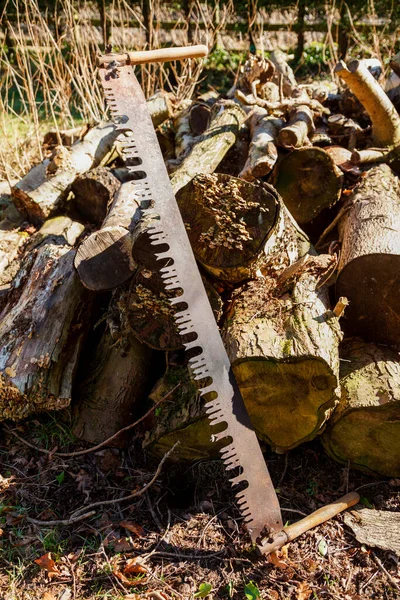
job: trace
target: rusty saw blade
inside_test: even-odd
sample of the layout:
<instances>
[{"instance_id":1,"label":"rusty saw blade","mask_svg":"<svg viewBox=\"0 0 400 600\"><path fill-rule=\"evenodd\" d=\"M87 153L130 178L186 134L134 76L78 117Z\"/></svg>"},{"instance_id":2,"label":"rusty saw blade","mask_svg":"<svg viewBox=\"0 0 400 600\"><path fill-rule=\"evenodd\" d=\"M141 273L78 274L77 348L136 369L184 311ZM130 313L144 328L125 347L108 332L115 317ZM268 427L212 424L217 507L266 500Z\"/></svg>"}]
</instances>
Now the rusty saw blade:
<instances>
[{"instance_id":1,"label":"rusty saw blade","mask_svg":"<svg viewBox=\"0 0 400 600\"><path fill-rule=\"evenodd\" d=\"M165 265L160 269L166 290L175 290L176 296L169 300L176 310L175 319L181 335L191 340L184 343L187 350L191 349L196 355L189 360L189 366L201 389L201 394L206 395L206 410L212 425L226 425L225 429L212 436L214 441L226 439L227 445L222 448L221 453L227 469L238 469L239 474L231 479L232 484L247 482L247 487L237 493L237 500L252 540L256 541L262 533L274 532L282 529L282 519L278 500L256 436L234 377L192 250L172 188L142 90L133 72L133 66L124 66L117 68L112 64L107 68L100 69L100 75L106 99L118 128L125 132L124 155L128 169L142 179L134 181L134 193L143 206L143 213L154 217L157 224L148 231L157 257Z\"/></svg>"}]
</instances>

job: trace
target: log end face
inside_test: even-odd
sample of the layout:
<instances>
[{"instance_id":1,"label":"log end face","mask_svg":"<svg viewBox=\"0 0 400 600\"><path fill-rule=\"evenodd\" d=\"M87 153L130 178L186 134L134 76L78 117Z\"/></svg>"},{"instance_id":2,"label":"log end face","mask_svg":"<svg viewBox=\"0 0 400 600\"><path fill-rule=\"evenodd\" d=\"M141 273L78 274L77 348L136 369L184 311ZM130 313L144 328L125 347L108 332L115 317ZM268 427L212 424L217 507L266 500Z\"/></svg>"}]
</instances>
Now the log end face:
<instances>
[{"instance_id":1,"label":"log end face","mask_svg":"<svg viewBox=\"0 0 400 600\"><path fill-rule=\"evenodd\" d=\"M338 402L337 391L337 379L325 361L313 358L300 360L280 361L270 359L248 360L240 362L234 366L234 372L251 419L259 437L265 440L278 452L285 452L316 436Z\"/></svg>"},{"instance_id":2,"label":"log end face","mask_svg":"<svg viewBox=\"0 0 400 600\"><path fill-rule=\"evenodd\" d=\"M75 267L82 283L85 287L93 291L100 291L113 289L125 282L132 276L136 269L132 256L132 234L123 227L106 227L88 236L78 248L74 262Z\"/></svg>"},{"instance_id":3,"label":"log end face","mask_svg":"<svg viewBox=\"0 0 400 600\"><path fill-rule=\"evenodd\" d=\"M346 465L350 463L350 467L372 474L390 477L400 477L400 472L400 401L380 408L352 410L345 415L334 424L329 426L322 436L323 445L328 454L335 460Z\"/></svg>"}]
</instances>

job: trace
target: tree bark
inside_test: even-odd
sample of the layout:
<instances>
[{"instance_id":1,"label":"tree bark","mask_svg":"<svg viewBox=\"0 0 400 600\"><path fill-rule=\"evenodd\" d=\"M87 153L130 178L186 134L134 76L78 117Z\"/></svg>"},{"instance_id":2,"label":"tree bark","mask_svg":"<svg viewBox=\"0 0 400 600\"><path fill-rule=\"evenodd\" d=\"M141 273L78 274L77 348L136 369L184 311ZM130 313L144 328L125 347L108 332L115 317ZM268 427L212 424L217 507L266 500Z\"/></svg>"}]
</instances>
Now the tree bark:
<instances>
[{"instance_id":1,"label":"tree bark","mask_svg":"<svg viewBox=\"0 0 400 600\"><path fill-rule=\"evenodd\" d=\"M271 244L275 243L275 238L283 234L282 226L282 208L275 190L267 184L260 182L254 184L222 174L216 174L205 176L198 176L178 193L177 200L196 259L213 277L221 281L238 282L256 276L257 272L268 261ZM292 228L291 223L286 222L286 236ZM304 234L303 241L307 242Z\"/></svg>"},{"instance_id":2,"label":"tree bark","mask_svg":"<svg viewBox=\"0 0 400 600\"><path fill-rule=\"evenodd\" d=\"M100 226L106 217L108 209L114 197L120 186L120 182L109 170L104 167L98 167L91 170L84 175L78 176L71 186L71 191L74 195L73 199L69 202L69 211L85 222L88 222Z\"/></svg>"},{"instance_id":3,"label":"tree bark","mask_svg":"<svg viewBox=\"0 0 400 600\"><path fill-rule=\"evenodd\" d=\"M153 352L146 346L141 344L132 336L122 331L119 325L108 319L104 332L93 350L92 340L90 344L90 359L82 364L74 394L74 413L75 419L74 434L79 438L91 443L99 443L107 439L133 421L138 402L142 400L152 382L155 358ZM120 447L125 446L129 438L124 434L114 439L111 445ZM112 305L110 310L114 313L116 309Z\"/></svg>"},{"instance_id":4,"label":"tree bark","mask_svg":"<svg viewBox=\"0 0 400 600\"><path fill-rule=\"evenodd\" d=\"M223 328L223 339L240 389L250 417L259 437L269 443L277 452L284 452L317 435L337 404L339 396L339 362L338 347L341 336L338 319L329 308L327 290L319 286L319 280L332 266L332 256L310 257L300 262L300 267L288 280L282 272L279 280L275 275L252 282L234 294L232 304Z\"/></svg>"},{"instance_id":5,"label":"tree bark","mask_svg":"<svg viewBox=\"0 0 400 600\"><path fill-rule=\"evenodd\" d=\"M400 144L400 117L393 105L379 84L374 78L362 61L353 60L346 66L344 62L340 61L336 66L335 73L343 79L367 111L372 123L372 136L375 143L380 146L395 145Z\"/></svg>"},{"instance_id":6,"label":"tree bark","mask_svg":"<svg viewBox=\"0 0 400 600\"><path fill-rule=\"evenodd\" d=\"M247 162L238 176L248 181L252 181L256 178L266 176L273 169L278 157L278 152L276 146L276 141L278 134L284 123L283 120L269 116L266 110L256 106L250 119L250 128L251 140Z\"/></svg>"},{"instance_id":7,"label":"tree bark","mask_svg":"<svg viewBox=\"0 0 400 600\"><path fill-rule=\"evenodd\" d=\"M35 166L25 177L12 188L12 196L18 210L35 225L40 224L58 208L61 201L65 199L75 178L101 163L112 150L115 141L119 132L113 124L103 124L90 130L82 140L77 142L69 149L59 146L52 160L46 159L39 165Z\"/></svg>"},{"instance_id":8,"label":"tree bark","mask_svg":"<svg viewBox=\"0 0 400 600\"><path fill-rule=\"evenodd\" d=\"M280 164L275 185L289 211L300 225L308 223L314 219L322 210L331 206L339 200L341 193L343 181L343 176L331 157L325 150L315 147L296 149L282 158Z\"/></svg>"},{"instance_id":9,"label":"tree bark","mask_svg":"<svg viewBox=\"0 0 400 600\"><path fill-rule=\"evenodd\" d=\"M65 237L49 237L37 248L29 253L14 281L7 303L0 316L0 342L2 349L0 361L0 419L21 419L32 413L63 408L70 403L72 384L83 340L89 319L91 300L80 283L73 268L74 251L66 242Z\"/></svg>"},{"instance_id":10,"label":"tree bark","mask_svg":"<svg viewBox=\"0 0 400 600\"><path fill-rule=\"evenodd\" d=\"M340 402L322 437L323 444L329 455L336 460L351 467L370 473L393 477L400 477L400 362L398 354L389 348L379 347L374 344L365 342L359 338L351 338L344 343L341 350L341 360L340 379L342 392Z\"/></svg>"},{"instance_id":11,"label":"tree bark","mask_svg":"<svg viewBox=\"0 0 400 600\"><path fill-rule=\"evenodd\" d=\"M350 302L346 315L349 324L355 332L369 340L378 343L389 344L400 351L400 318L398 309L400 302L400 221L399 180L387 165L381 165L371 169L354 192L351 198L352 205L339 224L339 235L341 246L338 278L336 285L337 295L347 297Z\"/></svg>"}]
</instances>

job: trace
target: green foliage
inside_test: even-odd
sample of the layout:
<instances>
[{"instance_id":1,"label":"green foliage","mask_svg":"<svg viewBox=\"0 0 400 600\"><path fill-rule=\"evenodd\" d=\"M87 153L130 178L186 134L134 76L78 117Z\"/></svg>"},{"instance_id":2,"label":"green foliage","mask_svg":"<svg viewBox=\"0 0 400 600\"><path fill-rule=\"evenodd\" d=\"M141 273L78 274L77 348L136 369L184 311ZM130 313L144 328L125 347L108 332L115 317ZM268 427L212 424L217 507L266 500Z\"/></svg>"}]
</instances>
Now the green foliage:
<instances>
[{"instance_id":1,"label":"green foliage","mask_svg":"<svg viewBox=\"0 0 400 600\"><path fill-rule=\"evenodd\" d=\"M245 585L244 588L244 592L247 599L248 600L255 600L260 597L260 593L258 587L253 583L255 582L251 581Z\"/></svg>"},{"instance_id":2,"label":"green foliage","mask_svg":"<svg viewBox=\"0 0 400 600\"><path fill-rule=\"evenodd\" d=\"M56 479L59 485L60 485L64 482L65 478L65 472L63 471L56 475Z\"/></svg>"},{"instance_id":3,"label":"green foliage","mask_svg":"<svg viewBox=\"0 0 400 600\"><path fill-rule=\"evenodd\" d=\"M197 591L194 595L194 598L204 598L211 592L212 586L210 583L204 582L199 585L198 593Z\"/></svg>"}]
</instances>

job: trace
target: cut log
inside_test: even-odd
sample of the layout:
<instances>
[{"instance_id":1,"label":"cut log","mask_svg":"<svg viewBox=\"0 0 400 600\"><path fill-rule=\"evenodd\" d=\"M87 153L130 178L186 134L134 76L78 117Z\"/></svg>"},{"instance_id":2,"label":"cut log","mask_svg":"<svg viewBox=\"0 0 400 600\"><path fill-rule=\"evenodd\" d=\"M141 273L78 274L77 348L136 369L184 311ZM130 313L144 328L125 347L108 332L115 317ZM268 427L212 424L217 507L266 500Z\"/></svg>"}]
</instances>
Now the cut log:
<instances>
[{"instance_id":1,"label":"cut log","mask_svg":"<svg viewBox=\"0 0 400 600\"><path fill-rule=\"evenodd\" d=\"M227 442L223 441L212 443L212 433L216 432L215 427L212 429L204 407L205 402L200 395L195 383L190 377L189 371L186 366L169 367L167 372L156 385L150 395L150 399L155 403L161 399L178 384L180 384L165 403L159 406L146 433L143 446L153 454L161 457L179 440L179 445L171 456L171 461L190 461L219 458L219 449Z\"/></svg>"},{"instance_id":2,"label":"cut log","mask_svg":"<svg viewBox=\"0 0 400 600\"><path fill-rule=\"evenodd\" d=\"M72 384L83 340L88 326L91 302L73 268L74 252L63 237L50 237L34 251L30 252L23 264L9 295L7 304L0 315L0 344L2 348L0 360L0 419L21 419L32 413L63 408L70 403Z\"/></svg>"},{"instance_id":3,"label":"cut log","mask_svg":"<svg viewBox=\"0 0 400 600\"><path fill-rule=\"evenodd\" d=\"M327 292L318 282L334 265L331 256L322 255L318 257L310 256L299 262L299 268L289 267L289 278L282 272L277 284L277 276L251 282L235 293L222 333L226 348L249 415L259 437L268 442L276 452L284 452L317 435L337 404L339 396L339 360L338 347L341 336L338 319L330 309Z\"/></svg>"},{"instance_id":4,"label":"cut log","mask_svg":"<svg viewBox=\"0 0 400 600\"><path fill-rule=\"evenodd\" d=\"M400 188L398 179L387 165L381 165L371 169L351 196L352 206L339 223L339 233L341 248L338 277L336 287L337 295L346 297L351 301L346 314L347 320L353 331L374 342L391 345L400 351L400 315L398 309L400 302Z\"/></svg>"},{"instance_id":5,"label":"cut log","mask_svg":"<svg viewBox=\"0 0 400 600\"><path fill-rule=\"evenodd\" d=\"M270 173L276 162L278 157L278 152L276 146L277 135L284 124L283 120L269 116L266 110L256 106L249 121L251 140L248 159L244 167L238 176L248 181L252 181L258 177L262 177Z\"/></svg>"},{"instance_id":6,"label":"cut log","mask_svg":"<svg viewBox=\"0 0 400 600\"><path fill-rule=\"evenodd\" d=\"M351 467L370 473L393 477L400 477L400 362L398 353L388 348L380 347L357 338L351 338L344 343L340 352L341 359L340 378L342 392L340 402L322 437L323 445L330 456L336 460Z\"/></svg>"},{"instance_id":7,"label":"cut log","mask_svg":"<svg viewBox=\"0 0 400 600\"><path fill-rule=\"evenodd\" d=\"M90 345L90 359L83 363L77 376L79 380L74 391L74 434L79 438L91 443L100 443L134 421L134 416L138 403L142 401L154 381L153 377L155 358L150 348L139 343L134 337L121 332L119 325L108 319L106 327L100 339L93 350L93 341L89 339ZM125 446L129 438L121 435L114 439L111 445L120 447ZM112 304L111 309L114 315L115 309Z\"/></svg>"},{"instance_id":8,"label":"cut log","mask_svg":"<svg viewBox=\"0 0 400 600\"><path fill-rule=\"evenodd\" d=\"M84 286L91 290L98 291L112 289L128 280L137 269L137 265L132 256L132 250L134 242L133 232L141 219L140 201L136 197L134 190L134 182L129 181L121 185L101 229L87 237L78 248L74 263L75 267Z\"/></svg>"},{"instance_id":9,"label":"cut log","mask_svg":"<svg viewBox=\"0 0 400 600\"><path fill-rule=\"evenodd\" d=\"M35 225L40 224L58 208L61 201L65 199L73 182L77 176L100 164L112 150L119 132L114 124L104 124L91 129L82 140L77 142L69 149L58 146L53 154L52 160L46 159L39 165L33 167L25 177L12 188L13 199L18 210Z\"/></svg>"},{"instance_id":10,"label":"cut log","mask_svg":"<svg viewBox=\"0 0 400 600\"><path fill-rule=\"evenodd\" d=\"M283 157L279 169L275 185L289 211L299 224L305 224L311 221L324 209L332 206L337 202L341 194L343 179L343 175L329 154L321 148L312 147L295 150Z\"/></svg>"},{"instance_id":11,"label":"cut log","mask_svg":"<svg viewBox=\"0 0 400 600\"><path fill-rule=\"evenodd\" d=\"M284 126L280 131L277 139L280 146L287 149L299 148L305 145L310 145L307 135L315 130L313 119L313 114L309 107L305 105L301 105L294 109L288 125Z\"/></svg>"},{"instance_id":12,"label":"cut log","mask_svg":"<svg viewBox=\"0 0 400 600\"><path fill-rule=\"evenodd\" d=\"M240 127L247 117L245 113L234 101L217 101L212 109L210 126L206 132L196 140L196 144L192 148L172 177L171 182L175 194L198 174L209 174L213 173L229 149L235 142Z\"/></svg>"},{"instance_id":13,"label":"cut log","mask_svg":"<svg viewBox=\"0 0 400 600\"><path fill-rule=\"evenodd\" d=\"M379 84L362 61L353 60L347 66L342 60L337 64L334 72L343 79L367 111L372 123L372 136L375 143L380 146L395 145L400 144L400 117L390 100Z\"/></svg>"},{"instance_id":14,"label":"cut log","mask_svg":"<svg viewBox=\"0 0 400 600\"><path fill-rule=\"evenodd\" d=\"M169 299L174 296L173 292L164 291L164 284L159 272L140 268L130 283L116 292L115 301L124 330L129 331L141 342L156 350L168 351L183 348L183 342L174 318L175 311L171 305ZM211 284L203 277L203 282L217 322L220 318L222 313L222 303L219 295Z\"/></svg>"},{"instance_id":15,"label":"cut log","mask_svg":"<svg viewBox=\"0 0 400 600\"><path fill-rule=\"evenodd\" d=\"M76 178L71 187L74 198L69 203L69 211L84 221L100 226L106 217L108 209L113 200L114 196L120 187L120 181L110 171L104 167L97 167L85 174Z\"/></svg>"},{"instance_id":16,"label":"cut log","mask_svg":"<svg viewBox=\"0 0 400 600\"><path fill-rule=\"evenodd\" d=\"M144 244L151 247L145 231L146 222L141 220L140 204L128 182L122 185L100 230L89 236L78 248L75 263L81 281L88 289L95 290L113 289L128 280L137 269L137 262L132 256L133 248L139 238ZM175 193L195 176L199 172L212 172L235 141L240 124L245 120L245 114L235 102L217 102L214 107L214 117L209 128L205 134L197 138L197 142L173 176L171 183ZM136 258L136 247L134 253Z\"/></svg>"},{"instance_id":17,"label":"cut log","mask_svg":"<svg viewBox=\"0 0 400 600\"><path fill-rule=\"evenodd\" d=\"M177 199L193 250L198 261L214 277L222 281L237 282L256 276L258 270L263 267L268 258L271 246L282 233L281 206L274 188L262 182L251 183L222 174L216 174L205 176L198 176L178 193Z\"/></svg>"}]
</instances>

